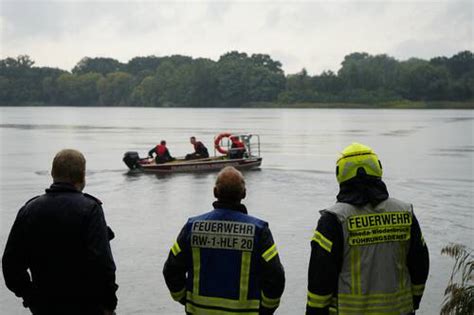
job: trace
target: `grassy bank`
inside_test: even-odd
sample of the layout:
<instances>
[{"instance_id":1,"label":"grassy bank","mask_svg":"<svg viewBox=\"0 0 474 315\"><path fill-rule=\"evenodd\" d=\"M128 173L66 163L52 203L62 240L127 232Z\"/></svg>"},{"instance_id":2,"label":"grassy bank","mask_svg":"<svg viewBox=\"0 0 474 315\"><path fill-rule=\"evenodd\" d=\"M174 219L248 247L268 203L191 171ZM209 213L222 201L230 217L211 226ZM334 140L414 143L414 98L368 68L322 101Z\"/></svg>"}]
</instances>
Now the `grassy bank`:
<instances>
[{"instance_id":1,"label":"grassy bank","mask_svg":"<svg viewBox=\"0 0 474 315\"><path fill-rule=\"evenodd\" d=\"M400 101L393 101L374 103L353 103L349 102L329 103L295 103L291 104L271 102L260 102L246 103L240 106L216 106L216 108L229 108L233 107L240 108L334 108L338 109L342 108L353 109L429 109L474 109L474 100L461 102L445 101L414 101L402 100ZM0 104L0 106L30 106L37 107L64 106L59 104L47 104L39 102L28 102L14 105ZM180 106L163 106L166 107L182 107ZM93 105L89 106L81 106L84 107L96 107ZM201 106L199 107L206 108L210 106ZM125 106L116 106L119 107L127 107Z\"/></svg>"},{"instance_id":2,"label":"grassy bank","mask_svg":"<svg viewBox=\"0 0 474 315\"><path fill-rule=\"evenodd\" d=\"M381 108L388 109L474 109L474 100L463 102L441 101L413 101L404 100L398 101L383 102L370 104L345 102L343 103L304 103L286 104L266 102L247 103L241 107L256 108L357 108L364 109L362 108L371 109Z\"/></svg>"}]
</instances>

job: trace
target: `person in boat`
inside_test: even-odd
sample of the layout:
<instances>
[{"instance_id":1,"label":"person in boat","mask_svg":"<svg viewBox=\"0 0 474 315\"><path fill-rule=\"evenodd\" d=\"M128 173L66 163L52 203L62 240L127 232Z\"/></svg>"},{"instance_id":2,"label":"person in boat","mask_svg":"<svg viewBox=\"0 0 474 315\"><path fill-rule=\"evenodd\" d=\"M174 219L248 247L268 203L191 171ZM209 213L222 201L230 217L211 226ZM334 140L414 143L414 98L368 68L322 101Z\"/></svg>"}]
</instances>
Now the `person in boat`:
<instances>
[{"instance_id":1,"label":"person in boat","mask_svg":"<svg viewBox=\"0 0 474 315\"><path fill-rule=\"evenodd\" d=\"M389 197L386 186L382 180L382 166L377 156L370 147L357 143L353 143L344 149L336 167L336 176L340 187L336 204L323 210L311 242L311 255L308 276L308 288L306 314L369 314L373 313L390 314L413 314L419 308L429 271L429 253L411 204Z\"/></svg>"},{"instance_id":2,"label":"person in boat","mask_svg":"<svg viewBox=\"0 0 474 315\"><path fill-rule=\"evenodd\" d=\"M166 142L167 141L163 140L157 146L151 149L148 153L148 157L153 157L153 154L156 154L155 160L157 164L160 164L172 161L175 159L170 155L169 149L166 146Z\"/></svg>"},{"instance_id":3,"label":"person in boat","mask_svg":"<svg viewBox=\"0 0 474 315\"><path fill-rule=\"evenodd\" d=\"M20 209L10 232L5 248L2 261L4 279L7 287L19 297L23 299L23 304L35 315L60 315L64 314L77 315L101 315L114 314L117 303L115 275L116 269L109 242L114 236L112 230L107 226L101 200L82 192L85 186L85 158L79 151L67 149L57 153L53 160L51 174L54 182L44 194L33 198Z\"/></svg>"},{"instance_id":4,"label":"person in boat","mask_svg":"<svg viewBox=\"0 0 474 315\"><path fill-rule=\"evenodd\" d=\"M284 290L285 280L284 270L279 258L278 252L267 222L249 215L245 206L240 201L246 197L245 181L243 175L233 167L226 167L218 174L214 188L214 196L218 199L213 204L213 210L204 214L189 219L182 229L170 251L163 270L165 281L173 299L184 305L187 314L273 314L278 307Z\"/></svg>"},{"instance_id":5,"label":"person in boat","mask_svg":"<svg viewBox=\"0 0 474 315\"><path fill-rule=\"evenodd\" d=\"M193 146L195 152L186 155L185 158L187 160L199 159L204 158L208 158L209 156L208 150L202 142L195 139L197 138L193 136L191 137L190 138L190 142Z\"/></svg>"},{"instance_id":6,"label":"person in boat","mask_svg":"<svg viewBox=\"0 0 474 315\"><path fill-rule=\"evenodd\" d=\"M232 159L239 159L243 158L246 151L246 149L244 143L240 140L238 136L231 136L230 138L231 142L231 146L229 152L229 158Z\"/></svg>"}]
</instances>

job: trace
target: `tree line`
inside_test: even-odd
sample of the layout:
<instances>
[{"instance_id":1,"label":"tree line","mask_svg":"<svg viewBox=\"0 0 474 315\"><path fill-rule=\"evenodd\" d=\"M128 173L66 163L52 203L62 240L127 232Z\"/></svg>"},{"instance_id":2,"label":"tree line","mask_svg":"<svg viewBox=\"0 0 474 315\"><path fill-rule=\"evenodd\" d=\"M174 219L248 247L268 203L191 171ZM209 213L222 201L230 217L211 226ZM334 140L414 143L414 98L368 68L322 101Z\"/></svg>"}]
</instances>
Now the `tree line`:
<instances>
[{"instance_id":1,"label":"tree line","mask_svg":"<svg viewBox=\"0 0 474 315\"><path fill-rule=\"evenodd\" d=\"M136 106L159 107L179 106L188 107L237 107L252 103L268 102L288 105L300 103L339 103L344 102L370 104L381 102L402 100L421 101L465 101L474 99L474 54L469 51L462 51L450 57L438 57L426 60L416 58L400 61L385 54L377 55L356 52L345 56L337 73L328 71L312 76L304 69L295 74L285 75L281 63L264 54L249 54L233 51L221 56L217 61L180 55L136 57L123 64L114 58L82 58L70 72L55 68L34 66L34 62L27 54L0 60L0 105L21 105L28 104L78 106Z\"/></svg>"}]
</instances>

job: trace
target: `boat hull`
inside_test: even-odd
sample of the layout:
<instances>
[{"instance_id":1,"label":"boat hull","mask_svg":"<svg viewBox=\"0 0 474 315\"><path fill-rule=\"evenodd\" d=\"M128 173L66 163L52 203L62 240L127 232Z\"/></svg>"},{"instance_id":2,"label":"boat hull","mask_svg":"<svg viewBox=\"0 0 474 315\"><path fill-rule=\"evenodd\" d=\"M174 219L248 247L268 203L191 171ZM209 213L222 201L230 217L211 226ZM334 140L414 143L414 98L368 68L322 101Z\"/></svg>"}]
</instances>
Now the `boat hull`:
<instances>
[{"instance_id":1,"label":"boat hull","mask_svg":"<svg viewBox=\"0 0 474 315\"><path fill-rule=\"evenodd\" d=\"M142 160L133 167L126 163L129 168L151 173L174 173L199 172L218 171L225 167L230 166L240 169L251 169L260 167L262 161L262 157L252 157L240 159L229 159L221 157L214 157L216 158L211 158L195 160L177 160L165 163L159 164L145 160Z\"/></svg>"}]
</instances>

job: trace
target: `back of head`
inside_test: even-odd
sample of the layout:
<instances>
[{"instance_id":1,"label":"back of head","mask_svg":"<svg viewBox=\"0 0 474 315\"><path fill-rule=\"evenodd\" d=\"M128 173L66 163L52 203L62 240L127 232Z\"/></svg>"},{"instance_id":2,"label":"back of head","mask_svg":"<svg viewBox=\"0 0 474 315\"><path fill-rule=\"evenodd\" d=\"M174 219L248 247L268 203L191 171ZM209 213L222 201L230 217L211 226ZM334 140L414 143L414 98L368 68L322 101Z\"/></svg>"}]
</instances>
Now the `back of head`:
<instances>
[{"instance_id":1,"label":"back of head","mask_svg":"<svg viewBox=\"0 0 474 315\"><path fill-rule=\"evenodd\" d=\"M369 147L363 144L357 143L352 143L343 150L341 156L337 161L336 172L336 176L339 183L340 184L358 176L365 175L373 176L381 179L383 172L381 163L374 151Z\"/></svg>"},{"instance_id":2,"label":"back of head","mask_svg":"<svg viewBox=\"0 0 474 315\"><path fill-rule=\"evenodd\" d=\"M244 199L246 195L245 181L242 173L233 167L229 166L221 170L218 175L216 181L214 189L214 193L215 197L219 200L228 202L237 203Z\"/></svg>"},{"instance_id":3,"label":"back of head","mask_svg":"<svg viewBox=\"0 0 474 315\"><path fill-rule=\"evenodd\" d=\"M161 140L160 145L166 145L166 141L165 140Z\"/></svg>"},{"instance_id":4,"label":"back of head","mask_svg":"<svg viewBox=\"0 0 474 315\"><path fill-rule=\"evenodd\" d=\"M85 181L85 167L86 161L82 153L76 150L70 149L65 149L58 152L54 158L52 165L52 170L51 172L54 182L59 182L70 183L76 185L82 185L82 189Z\"/></svg>"}]
</instances>

